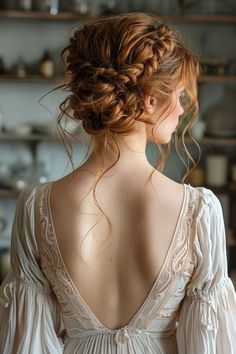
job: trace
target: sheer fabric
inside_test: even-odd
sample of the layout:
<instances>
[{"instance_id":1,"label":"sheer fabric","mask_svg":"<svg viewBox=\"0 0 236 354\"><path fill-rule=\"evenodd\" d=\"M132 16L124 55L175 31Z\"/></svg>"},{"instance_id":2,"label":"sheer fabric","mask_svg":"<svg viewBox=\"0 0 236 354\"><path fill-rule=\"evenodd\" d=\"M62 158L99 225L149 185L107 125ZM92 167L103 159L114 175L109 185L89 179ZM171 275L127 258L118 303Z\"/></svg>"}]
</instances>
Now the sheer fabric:
<instances>
[{"instance_id":1,"label":"sheer fabric","mask_svg":"<svg viewBox=\"0 0 236 354\"><path fill-rule=\"evenodd\" d=\"M64 265L54 232L48 201L51 182L31 187L22 192L18 199L12 232L11 253L11 270L0 289L0 354L58 354L62 353L71 354L119 354L123 353L142 354L148 353L153 354L236 354L236 294L232 283L227 274L227 266L224 224L220 203L212 192L204 188L194 188L189 185L184 185L184 200L174 235L163 266L143 304L125 327L115 330L108 329L98 320L76 289Z\"/></svg>"}]
</instances>

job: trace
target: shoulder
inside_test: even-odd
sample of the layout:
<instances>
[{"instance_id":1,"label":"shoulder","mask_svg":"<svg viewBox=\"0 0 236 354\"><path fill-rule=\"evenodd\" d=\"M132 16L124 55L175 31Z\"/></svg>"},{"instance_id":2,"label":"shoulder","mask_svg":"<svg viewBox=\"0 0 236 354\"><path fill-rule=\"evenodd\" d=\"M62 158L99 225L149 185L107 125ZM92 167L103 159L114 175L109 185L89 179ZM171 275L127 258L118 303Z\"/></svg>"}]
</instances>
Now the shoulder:
<instances>
[{"instance_id":1,"label":"shoulder","mask_svg":"<svg viewBox=\"0 0 236 354\"><path fill-rule=\"evenodd\" d=\"M197 266L195 274L192 279L191 284L191 288L204 286L206 289L219 283L221 279L226 278L227 273L226 237L224 219L221 205L219 200L215 194L210 189L201 187L193 187L187 184L187 187L192 193L196 195L199 201L198 209L196 214L194 232L194 242L193 247Z\"/></svg>"},{"instance_id":2,"label":"shoulder","mask_svg":"<svg viewBox=\"0 0 236 354\"><path fill-rule=\"evenodd\" d=\"M16 203L15 216L15 220L17 219L22 222L23 222L23 216L25 216L26 212L32 207L35 193L35 187L33 186L29 186L20 191L20 192L17 197Z\"/></svg>"},{"instance_id":3,"label":"shoulder","mask_svg":"<svg viewBox=\"0 0 236 354\"><path fill-rule=\"evenodd\" d=\"M47 185L48 187L49 183L43 183L41 184L33 184L29 186L28 186L22 190L20 192L17 198L17 204L27 203L26 202L34 199L37 191L44 189Z\"/></svg>"},{"instance_id":4,"label":"shoulder","mask_svg":"<svg viewBox=\"0 0 236 354\"><path fill-rule=\"evenodd\" d=\"M37 219L36 216L36 212L38 204L37 198L35 197L41 193L36 193L50 184L48 183L41 184L35 184L27 187L20 192L17 199L15 212L14 219L12 227L12 241L11 243L15 254L17 249L22 250L24 249L24 252L32 252L33 248L36 253L36 235L35 235Z\"/></svg>"},{"instance_id":5,"label":"shoulder","mask_svg":"<svg viewBox=\"0 0 236 354\"><path fill-rule=\"evenodd\" d=\"M173 203L173 201L177 199L181 200L183 199L184 191L184 184L177 182L163 174L158 171L154 174L156 178L153 178L154 185L158 191L164 191L165 196Z\"/></svg>"},{"instance_id":6,"label":"shoulder","mask_svg":"<svg viewBox=\"0 0 236 354\"><path fill-rule=\"evenodd\" d=\"M23 202L24 201L25 201L34 195L36 190L39 186L38 184L35 184L28 186L19 192L17 199L18 204Z\"/></svg>"},{"instance_id":7,"label":"shoulder","mask_svg":"<svg viewBox=\"0 0 236 354\"><path fill-rule=\"evenodd\" d=\"M18 225L21 224L23 229L23 225L34 224L35 214L35 205L37 205L38 204L37 199L37 195L39 195L42 190L50 184L48 183L44 183L42 184L34 184L27 187L20 192L17 198L15 212L15 216L14 220Z\"/></svg>"},{"instance_id":8,"label":"shoulder","mask_svg":"<svg viewBox=\"0 0 236 354\"><path fill-rule=\"evenodd\" d=\"M36 234L35 204L35 198L37 190L41 189L45 184L36 184L28 187L21 191L18 197L14 220L12 227L11 242L11 268L13 272L17 277L32 281L41 289L44 284L48 288L45 280L41 273L40 266L40 251Z\"/></svg>"},{"instance_id":9,"label":"shoulder","mask_svg":"<svg viewBox=\"0 0 236 354\"><path fill-rule=\"evenodd\" d=\"M188 189L192 197L193 198L197 201L198 207L198 218L201 216L205 215L206 216L210 214L211 215L220 214L222 213L222 209L221 204L218 198L213 192L213 191L207 188L203 187L194 187L189 184L185 184L187 190Z\"/></svg>"},{"instance_id":10,"label":"shoulder","mask_svg":"<svg viewBox=\"0 0 236 354\"><path fill-rule=\"evenodd\" d=\"M201 187L193 187L188 184L188 188L197 195L198 201L198 207L196 211L195 217L196 233L196 239L199 243L201 250L207 252L211 254L215 252L216 248L221 249L221 253L223 251L222 247L225 247L225 226L222 208L221 204L219 200L215 194L209 189Z\"/></svg>"}]
</instances>

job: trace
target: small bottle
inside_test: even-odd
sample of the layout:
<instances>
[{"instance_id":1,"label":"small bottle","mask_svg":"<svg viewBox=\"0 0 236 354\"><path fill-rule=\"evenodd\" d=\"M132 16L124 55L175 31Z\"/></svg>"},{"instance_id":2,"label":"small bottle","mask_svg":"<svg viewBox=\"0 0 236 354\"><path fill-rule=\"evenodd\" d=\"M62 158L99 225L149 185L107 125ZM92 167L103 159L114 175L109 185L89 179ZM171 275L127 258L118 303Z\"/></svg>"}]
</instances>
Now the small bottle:
<instances>
[{"instance_id":1,"label":"small bottle","mask_svg":"<svg viewBox=\"0 0 236 354\"><path fill-rule=\"evenodd\" d=\"M47 49L44 53L42 59L41 57L39 68L40 74L46 77L52 77L54 74L54 63L52 59L48 50Z\"/></svg>"},{"instance_id":2,"label":"small bottle","mask_svg":"<svg viewBox=\"0 0 236 354\"><path fill-rule=\"evenodd\" d=\"M224 186L227 184L228 172L228 157L223 153L218 152L220 153L215 152L213 155L213 153L208 155L207 157L206 164L206 179L207 185L214 187L219 187Z\"/></svg>"},{"instance_id":3,"label":"small bottle","mask_svg":"<svg viewBox=\"0 0 236 354\"><path fill-rule=\"evenodd\" d=\"M51 0L50 3L50 14L53 15L57 15L58 13L59 1L57 0Z\"/></svg>"},{"instance_id":4,"label":"small bottle","mask_svg":"<svg viewBox=\"0 0 236 354\"><path fill-rule=\"evenodd\" d=\"M29 11L32 9L32 0L18 0L18 6L20 10Z\"/></svg>"},{"instance_id":5,"label":"small bottle","mask_svg":"<svg viewBox=\"0 0 236 354\"><path fill-rule=\"evenodd\" d=\"M36 3L36 9L39 11L46 11L50 10L50 1L48 0L37 0Z\"/></svg>"},{"instance_id":6,"label":"small bottle","mask_svg":"<svg viewBox=\"0 0 236 354\"><path fill-rule=\"evenodd\" d=\"M189 176L188 180L191 185L195 187L202 186L205 184L205 172L202 166L196 166Z\"/></svg>"},{"instance_id":7,"label":"small bottle","mask_svg":"<svg viewBox=\"0 0 236 354\"><path fill-rule=\"evenodd\" d=\"M20 57L17 63L15 72L17 77L24 78L26 75L26 70L24 62L22 57Z\"/></svg>"},{"instance_id":8,"label":"small bottle","mask_svg":"<svg viewBox=\"0 0 236 354\"><path fill-rule=\"evenodd\" d=\"M77 12L81 14L87 14L88 12L88 4L86 0L74 0L73 3L72 8L73 6L73 11Z\"/></svg>"}]
</instances>

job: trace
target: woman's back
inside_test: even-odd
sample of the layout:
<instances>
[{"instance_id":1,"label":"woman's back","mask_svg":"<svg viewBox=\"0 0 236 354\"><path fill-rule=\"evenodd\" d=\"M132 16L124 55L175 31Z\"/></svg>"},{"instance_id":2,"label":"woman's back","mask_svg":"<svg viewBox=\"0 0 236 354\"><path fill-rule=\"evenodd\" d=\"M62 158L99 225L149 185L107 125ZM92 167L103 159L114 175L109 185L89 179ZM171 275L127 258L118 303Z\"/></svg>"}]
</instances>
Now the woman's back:
<instances>
[{"instance_id":1,"label":"woman's back","mask_svg":"<svg viewBox=\"0 0 236 354\"><path fill-rule=\"evenodd\" d=\"M210 190L202 188L195 188L184 184L184 198L178 224L168 252L168 256L147 296L146 292L156 275L159 264L155 264L155 251L150 246L140 252L141 256L150 251L149 257L153 264L144 262L144 266L140 267L138 253L142 246L128 252L123 244L120 250L126 253L120 257L116 268L111 266L111 271L106 270L110 265L110 259L100 263L93 273L88 266L84 267L84 261L80 260L76 263L77 252L71 249L79 243L72 241L73 225L66 224L75 219L69 216L64 219L69 237L70 247L59 242L62 250L70 249L72 260L66 254L68 269L63 263L56 239L51 210L56 210L54 203L61 203L60 198L54 198L55 192L64 197L65 203L71 199L63 193L63 189L56 190L56 183L45 183L28 189L21 194L18 201L12 236L12 269L0 289L0 317L3 323L8 323L8 326L2 326L0 332L0 349L3 354L14 353L16 347L20 354L29 353L57 354L61 353L92 354L96 353L111 354L119 353L152 354L202 353L217 354L228 353L233 354L236 343L235 333L236 301L235 291L227 272L224 225L220 203ZM105 289L113 290L115 295L119 294L123 304L118 302L111 306L108 299L114 296ZM95 313L96 309L94 305L95 297L86 298L89 293L99 295L97 305L103 307L100 313ZM125 321L117 311L123 306L133 306L125 310L129 315ZM105 276L101 272L111 276L115 289L108 286L110 279L105 282ZM105 286L102 290L93 288L96 273L98 276L97 286ZM140 302L133 307L136 292L140 295ZM132 292L128 285L135 280L138 284ZM77 275L78 289L69 275ZM144 279L145 275L154 277L149 282ZM69 269L69 261L78 269ZM55 219L65 218L56 212ZM148 238L156 237L147 231ZM114 313L107 314L106 306ZM129 241L134 249L131 233ZM127 295L124 288L128 282ZM139 275L138 269L143 270L143 274ZM70 201L67 208L72 210ZM62 240L66 243L62 230ZM65 228L60 222L59 227ZM64 189L68 194L70 189ZM146 300L141 299L141 293Z\"/></svg>"},{"instance_id":2,"label":"woman's back","mask_svg":"<svg viewBox=\"0 0 236 354\"><path fill-rule=\"evenodd\" d=\"M162 267L172 240L183 202L183 186L174 182L159 173L155 173L151 184L147 181L152 167L143 165L138 167L134 174L135 165L130 176L127 170L114 173L109 170L109 176L104 177L98 184L96 192L105 213L111 221L113 234L110 234L107 222L94 203L92 193L87 194L93 182L93 174L86 172L87 167L84 166L71 175L54 183L51 190L50 201L53 221L58 244L66 267L79 293L99 320L109 328L119 328L126 325L143 303L149 292Z\"/></svg>"}]
</instances>

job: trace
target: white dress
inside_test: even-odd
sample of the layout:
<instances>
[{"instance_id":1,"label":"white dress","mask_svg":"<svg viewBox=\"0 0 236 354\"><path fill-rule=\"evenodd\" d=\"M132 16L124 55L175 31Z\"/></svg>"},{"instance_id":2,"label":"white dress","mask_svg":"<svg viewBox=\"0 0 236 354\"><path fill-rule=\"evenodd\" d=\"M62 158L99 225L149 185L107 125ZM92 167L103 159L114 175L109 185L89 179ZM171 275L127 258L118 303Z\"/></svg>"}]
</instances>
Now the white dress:
<instances>
[{"instance_id":1,"label":"white dress","mask_svg":"<svg viewBox=\"0 0 236 354\"><path fill-rule=\"evenodd\" d=\"M22 192L18 199L12 233L11 254L11 270L0 289L0 354L7 354L119 354L123 353L142 354L236 354L236 293L227 272L226 246L224 226L221 207L219 201L211 191L204 188L194 188L189 185L184 184L184 199L178 222L164 263L144 303L125 327L115 330L110 330L99 321L77 291L64 265L55 236L48 200L51 182L31 187Z\"/></svg>"}]
</instances>

